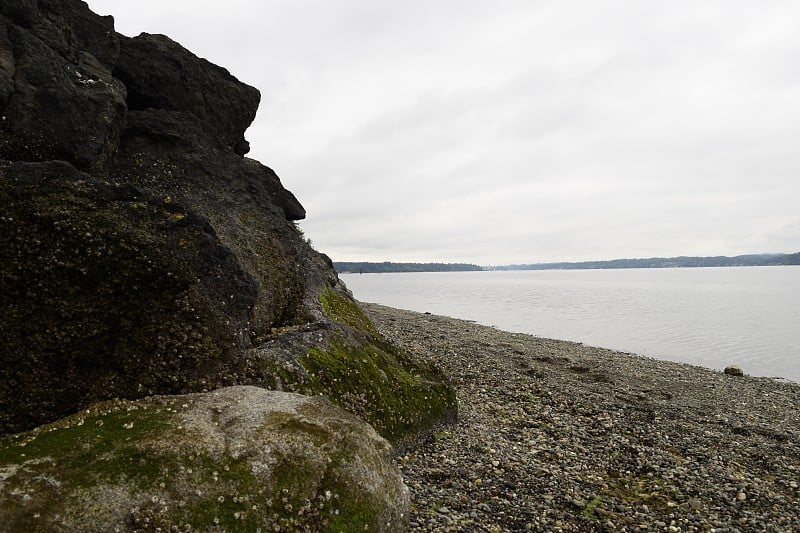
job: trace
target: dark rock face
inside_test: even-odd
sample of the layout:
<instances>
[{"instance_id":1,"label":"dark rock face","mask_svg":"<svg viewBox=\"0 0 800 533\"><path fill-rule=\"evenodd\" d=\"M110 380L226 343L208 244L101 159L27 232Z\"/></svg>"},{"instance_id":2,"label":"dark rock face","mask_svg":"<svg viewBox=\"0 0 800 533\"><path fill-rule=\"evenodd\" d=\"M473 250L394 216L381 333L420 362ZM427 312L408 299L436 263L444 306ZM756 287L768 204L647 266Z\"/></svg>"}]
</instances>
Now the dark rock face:
<instances>
[{"instance_id":1,"label":"dark rock face","mask_svg":"<svg viewBox=\"0 0 800 533\"><path fill-rule=\"evenodd\" d=\"M4 206L0 241L5 257L0 279L3 292L0 320L4 353L0 396L3 400L3 426L26 427L34 420L51 418L50 413L68 411L110 395L134 397L161 392L202 389L205 383L236 380L229 373L249 343L249 318L257 297L257 284L229 248L223 245L208 222L197 214L129 185L112 185L95 180L64 162L24 163L0 163L0 174L11 187L0 195Z\"/></svg>"},{"instance_id":2,"label":"dark rock face","mask_svg":"<svg viewBox=\"0 0 800 533\"><path fill-rule=\"evenodd\" d=\"M370 325L332 311L330 301L358 309L338 279L329 258L312 250L292 221L304 218L306 211L270 168L244 156L249 146L243 134L255 116L260 97L257 90L238 81L224 69L199 58L165 36L143 34L132 39L115 33L112 18L96 16L79 0L7 0L0 4L0 248L0 432L15 432L49 422L103 399L197 392L240 383L280 388L286 383L299 392L325 393L337 404L363 416L396 441L456 412L454 394L438 373L397 355ZM384 383L403 380L402 394L384 384L377 388L359 369L363 359L373 360ZM341 386L346 376L348 384L372 393L374 399L366 403ZM337 365L336 373L325 372L324 365ZM392 417L377 414L392 409Z\"/></svg>"},{"instance_id":3,"label":"dark rock face","mask_svg":"<svg viewBox=\"0 0 800 533\"><path fill-rule=\"evenodd\" d=\"M189 112L197 118L197 125L203 129L206 137L231 151L245 145L244 132L255 117L261 94L254 88L241 83L226 70L197 57L181 46L163 35L142 34L135 38L120 37L121 54L112 74L124 83L128 92L127 103L130 110L144 110L151 109L172 112Z\"/></svg>"},{"instance_id":4,"label":"dark rock face","mask_svg":"<svg viewBox=\"0 0 800 533\"><path fill-rule=\"evenodd\" d=\"M260 287L251 322L253 336L264 336L270 329L304 321L303 300L308 282L302 272L291 265L305 265L315 254L300 243L295 228L286 221L305 218L305 211L292 193L286 190L272 170L253 160L244 158L235 151L244 144L244 131L255 115L260 96L257 90L238 81L225 70L197 57L164 36L143 34L132 39L121 36L120 58L113 72L126 81L128 108L126 125L113 159L106 165L107 178L115 181L133 183L179 203L190 205L210 221L222 241L234 251ZM312 266L304 271L318 279L312 284L335 283L335 273Z\"/></svg>"},{"instance_id":5,"label":"dark rock face","mask_svg":"<svg viewBox=\"0 0 800 533\"><path fill-rule=\"evenodd\" d=\"M39 10L34 9L36 2L18 2L2 6L0 30L0 157L12 160L43 161L57 159L68 161L83 170L91 170L101 165L115 149L123 126L126 107L124 84L112 77L109 67L116 58L118 47L111 17L97 17L81 2L39 1Z\"/></svg>"}]
</instances>

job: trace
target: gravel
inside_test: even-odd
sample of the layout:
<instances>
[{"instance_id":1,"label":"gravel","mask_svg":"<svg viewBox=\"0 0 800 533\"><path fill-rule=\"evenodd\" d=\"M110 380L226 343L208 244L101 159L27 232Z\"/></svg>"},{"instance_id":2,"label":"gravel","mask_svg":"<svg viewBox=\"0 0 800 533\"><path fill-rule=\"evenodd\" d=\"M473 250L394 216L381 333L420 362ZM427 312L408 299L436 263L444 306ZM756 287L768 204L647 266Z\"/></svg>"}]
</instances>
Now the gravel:
<instances>
[{"instance_id":1,"label":"gravel","mask_svg":"<svg viewBox=\"0 0 800 533\"><path fill-rule=\"evenodd\" d=\"M400 453L397 460L412 494L411 531L682 531L800 531L800 384L775 379L732 376L698 367L652 359L580 344L506 332L461 320L394 309L374 304L361 304L382 334L417 358L434 363L450 377L458 393L459 422L439 427L420 445Z\"/></svg>"}]
</instances>

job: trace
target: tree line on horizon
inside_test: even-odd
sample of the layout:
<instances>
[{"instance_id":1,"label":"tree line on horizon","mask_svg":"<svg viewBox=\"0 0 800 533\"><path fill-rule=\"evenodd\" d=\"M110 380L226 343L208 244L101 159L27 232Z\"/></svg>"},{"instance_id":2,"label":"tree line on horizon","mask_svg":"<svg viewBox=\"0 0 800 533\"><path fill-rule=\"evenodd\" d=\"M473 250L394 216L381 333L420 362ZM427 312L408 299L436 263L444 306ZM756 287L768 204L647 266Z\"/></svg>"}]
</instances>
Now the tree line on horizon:
<instances>
[{"instance_id":1,"label":"tree line on horizon","mask_svg":"<svg viewBox=\"0 0 800 533\"><path fill-rule=\"evenodd\" d=\"M710 267L755 266L773 266L800 265L800 252L791 254L752 254L729 257L725 256L700 257L684 256L665 258L620 259L597 261L539 263L493 266L481 266L469 263L431 263L399 262L333 262L337 273L388 273L411 272L435 272L533 270L654 268L687 268Z\"/></svg>"},{"instance_id":2,"label":"tree line on horizon","mask_svg":"<svg viewBox=\"0 0 800 533\"><path fill-rule=\"evenodd\" d=\"M485 269L479 265L463 263L422 263L374 262L334 262L334 267L338 273L382 273L405 272L442 272L465 271L480 271Z\"/></svg>"}]
</instances>

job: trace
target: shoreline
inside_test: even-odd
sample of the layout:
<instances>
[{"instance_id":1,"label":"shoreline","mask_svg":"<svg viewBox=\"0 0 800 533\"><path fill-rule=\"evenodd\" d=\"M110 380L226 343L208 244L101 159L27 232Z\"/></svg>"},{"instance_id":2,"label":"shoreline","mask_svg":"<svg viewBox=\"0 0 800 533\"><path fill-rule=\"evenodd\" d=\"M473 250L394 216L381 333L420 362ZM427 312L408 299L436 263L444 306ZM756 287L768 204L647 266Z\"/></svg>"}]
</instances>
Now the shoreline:
<instances>
[{"instance_id":1,"label":"shoreline","mask_svg":"<svg viewBox=\"0 0 800 533\"><path fill-rule=\"evenodd\" d=\"M772 273L743 268L716 269L716 273L685 273L686 269L646 269L637 272L613 271L488 272L489 278L473 273L453 273L418 275L406 280L400 274L381 276L346 276L341 278L358 299L398 308L467 319L503 330L583 343L587 345L721 370L733 364L752 376L780 378L800 383L800 339L790 317L800 310L791 296L800 288L791 268Z\"/></svg>"},{"instance_id":2,"label":"shoreline","mask_svg":"<svg viewBox=\"0 0 800 533\"><path fill-rule=\"evenodd\" d=\"M412 494L411 531L800 531L800 447L800 384L780 379L730 376L700 367L584 345L500 330L469 321L361 303L381 333L412 356L439 366L453 382L459 399L459 422L439 427L427 440L397 459Z\"/></svg>"}]
</instances>

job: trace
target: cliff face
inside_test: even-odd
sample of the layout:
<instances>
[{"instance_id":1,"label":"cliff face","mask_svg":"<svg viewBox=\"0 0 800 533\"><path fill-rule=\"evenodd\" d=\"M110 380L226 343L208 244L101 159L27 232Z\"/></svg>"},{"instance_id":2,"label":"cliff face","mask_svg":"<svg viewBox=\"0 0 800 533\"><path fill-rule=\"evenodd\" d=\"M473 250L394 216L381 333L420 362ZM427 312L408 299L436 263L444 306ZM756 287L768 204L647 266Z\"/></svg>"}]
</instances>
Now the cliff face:
<instances>
[{"instance_id":1,"label":"cliff face","mask_svg":"<svg viewBox=\"0 0 800 533\"><path fill-rule=\"evenodd\" d=\"M387 344L364 318L339 281L329 259L311 249L293 223L306 215L302 206L271 169L244 156L250 148L243 134L255 116L260 92L164 36L144 34L132 39L115 33L112 17L99 17L78 0L12 0L0 6L0 294L0 432L14 432L49 422L100 400L205 391L238 383L326 394L338 404L363 416L384 434L399 440L456 411L453 392L436 371L421 367ZM335 375L350 376L352 383L345 390ZM362 361L377 371L369 376Z\"/></svg>"}]
</instances>

